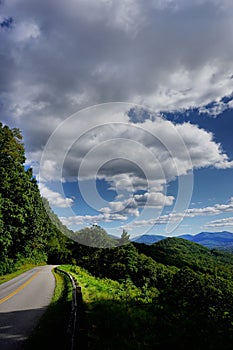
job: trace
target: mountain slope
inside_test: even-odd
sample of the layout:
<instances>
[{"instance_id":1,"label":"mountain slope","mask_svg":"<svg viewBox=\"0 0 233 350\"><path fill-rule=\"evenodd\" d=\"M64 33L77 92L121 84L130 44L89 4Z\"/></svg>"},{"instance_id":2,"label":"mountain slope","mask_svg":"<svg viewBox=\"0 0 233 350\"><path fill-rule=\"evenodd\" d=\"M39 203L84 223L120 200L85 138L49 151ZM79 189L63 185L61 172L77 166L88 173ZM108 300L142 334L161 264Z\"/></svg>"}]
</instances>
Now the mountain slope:
<instances>
[{"instance_id":1,"label":"mountain slope","mask_svg":"<svg viewBox=\"0 0 233 350\"><path fill-rule=\"evenodd\" d=\"M199 272L211 274L218 273L218 276L229 277L229 273L233 275L233 255L229 253L223 252L216 250L211 250L197 243L189 241L185 239L176 237L172 238L169 237L151 245L133 243L139 252L149 256L156 261L165 265L170 265L178 267L178 268L187 267Z\"/></svg>"}]
</instances>

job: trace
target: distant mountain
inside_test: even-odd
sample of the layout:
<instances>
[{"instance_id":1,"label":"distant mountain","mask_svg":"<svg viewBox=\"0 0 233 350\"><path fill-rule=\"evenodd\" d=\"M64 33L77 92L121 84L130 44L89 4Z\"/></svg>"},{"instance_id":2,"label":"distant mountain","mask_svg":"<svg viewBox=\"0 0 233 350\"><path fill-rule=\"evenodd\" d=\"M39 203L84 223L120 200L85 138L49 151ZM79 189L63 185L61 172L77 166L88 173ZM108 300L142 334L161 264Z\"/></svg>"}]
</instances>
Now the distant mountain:
<instances>
[{"instance_id":1,"label":"distant mountain","mask_svg":"<svg viewBox=\"0 0 233 350\"><path fill-rule=\"evenodd\" d=\"M202 232L196 235L192 236L193 235L180 236L179 237L187 239L193 242L201 244L209 248L217 248L222 249L233 250L233 233L225 231L221 231L223 232L212 232L214 233L206 232Z\"/></svg>"},{"instance_id":2,"label":"distant mountain","mask_svg":"<svg viewBox=\"0 0 233 350\"><path fill-rule=\"evenodd\" d=\"M134 238L131 239L132 242L140 243L144 243L149 245L159 241L167 237L160 235L149 235L143 234L145 235L138 236Z\"/></svg>"},{"instance_id":3,"label":"distant mountain","mask_svg":"<svg viewBox=\"0 0 233 350\"><path fill-rule=\"evenodd\" d=\"M233 233L225 231L221 231L223 232L202 232L198 234L194 235L186 234L188 235L182 235L177 237L182 238L202 245L209 248L223 249L224 250L233 251ZM130 240L133 242L139 243L143 243L149 245L150 245L168 237L160 235L149 235L143 234L145 235L137 236Z\"/></svg>"}]
</instances>

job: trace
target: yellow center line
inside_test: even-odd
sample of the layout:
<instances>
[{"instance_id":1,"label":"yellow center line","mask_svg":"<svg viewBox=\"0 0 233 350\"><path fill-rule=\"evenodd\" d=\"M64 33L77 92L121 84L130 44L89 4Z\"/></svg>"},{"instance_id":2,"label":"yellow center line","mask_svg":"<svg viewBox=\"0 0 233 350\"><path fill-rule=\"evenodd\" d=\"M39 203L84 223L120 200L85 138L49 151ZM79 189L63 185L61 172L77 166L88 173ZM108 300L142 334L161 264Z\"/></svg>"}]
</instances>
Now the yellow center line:
<instances>
[{"instance_id":1,"label":"yellow center line","mask_svg":"<svg viewBox=\"0 0 233 350\"><path fill-rule=\"evenodd\" d=\"M9 299L18 293L28 285L41 271L42 270L40 270L36 272L24 283L12 292L6 296L4 298L0 299L0 304L1 304Z\"/></svg>"}]
</instances>

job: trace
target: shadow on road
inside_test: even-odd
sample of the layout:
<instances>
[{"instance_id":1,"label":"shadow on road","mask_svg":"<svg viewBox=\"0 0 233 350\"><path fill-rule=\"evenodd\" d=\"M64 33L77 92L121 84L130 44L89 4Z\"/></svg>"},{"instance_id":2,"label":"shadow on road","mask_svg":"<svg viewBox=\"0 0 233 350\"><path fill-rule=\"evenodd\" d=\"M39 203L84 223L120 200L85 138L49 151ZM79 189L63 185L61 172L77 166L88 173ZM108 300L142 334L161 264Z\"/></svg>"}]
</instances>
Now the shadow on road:
<instances>
[{"instance_id":1,"label":"shadow on road","mask_svg":"<svg viewBox=\"0 0 233 350\"><path fill-rule=\"evenodd\" d=\"M25 341L36 325L38 321L44 312L46 308L41 308L39 309L23 310L11 312L0 312L0 350L14 350L23 349Z\"/></svg>"}]
</instances>

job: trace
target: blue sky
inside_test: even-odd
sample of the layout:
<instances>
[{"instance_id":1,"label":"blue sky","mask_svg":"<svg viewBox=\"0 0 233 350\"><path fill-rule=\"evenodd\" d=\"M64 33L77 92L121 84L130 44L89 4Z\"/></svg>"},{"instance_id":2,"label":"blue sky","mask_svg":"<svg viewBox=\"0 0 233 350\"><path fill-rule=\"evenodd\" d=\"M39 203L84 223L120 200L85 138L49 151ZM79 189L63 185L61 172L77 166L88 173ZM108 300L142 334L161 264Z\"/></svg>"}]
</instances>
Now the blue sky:
<instances>
[{"instance_id":1,"label":"blue sky","mask_svg":"<svg viewBox=\"0 0 233 350\"><path fill-rule=\"evenodd\" d=\"M177 0L149 1L139 0L106 1L86 0L57 1L15 0L0 2L0 109L2 122L21 129L24 137L28 166L32 166L42 194L48 199L52 208L66 225L75 230L97 223L106 229L110 234L120 235L124 227L132 236L144 233L151 233L168 235L193 234L203 231L233 231L233 143L232 139L233 121L233 6L232 0Z\"/></svg>"}]
</instances>

